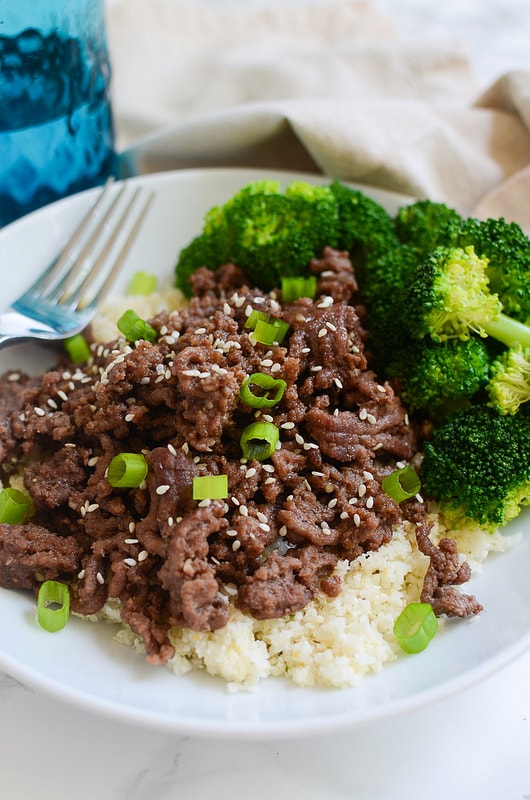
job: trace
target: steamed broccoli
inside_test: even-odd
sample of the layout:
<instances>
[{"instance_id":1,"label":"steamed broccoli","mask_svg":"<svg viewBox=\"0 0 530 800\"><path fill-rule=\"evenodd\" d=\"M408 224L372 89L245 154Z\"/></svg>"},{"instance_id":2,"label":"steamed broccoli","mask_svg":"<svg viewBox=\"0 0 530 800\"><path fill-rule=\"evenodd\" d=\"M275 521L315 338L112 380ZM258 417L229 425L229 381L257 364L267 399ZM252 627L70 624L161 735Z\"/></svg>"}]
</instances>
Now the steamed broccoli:
<instances>
[{"instance_id":1,"label":"steamed broccoli","mask_svg":"<svg viewBox=\"0 0 530 800\"><path fill-rule=\"evenodd\" d=\"M415 249L420 256L425 256L439 246L454 244L454 231L459 230L464 220L457 211L440 202L436 202L429 200L421 200L398 209L395 220L396 233L400 241Z\"/></svg>"},{"instance_id":2,"label":"steamed broccoli","mask_svg":"<svg viewBox=\"0 0 530 800\"><path fill-rule=\"evenodd\" d=\"M367 284L370 280L369 267L373 262L398 246L392 217L380 204L361 191L349 187L336 180L331 183L330 188L337 204L339 221L337 245L339 249L348 251L358 278L362 280L366 276Z\"/></svg>"},{"instance_id":3,"label":"steamed broccoli","mask_svg":"<svg viewBox=\"0 0 530 800\"><path fill-rule=\"evenodd\" d=\"M461 247L472 245L478 255L488 260L487 271L491 291L497 294L503 306L504 313L523 322L530 322L530 240L516 222L508 223L504 218L481 220L470 218L462 223L459 230L453 230L453 243Z\"/></svg>"},{"instance_id":4,"label":"steamed broccoli","mask_svg":"<svg viewBox=\"0 0 530 800\"><path fill-rule=\"evenodd\" d=\"M502 353L491 362L490 377L487 389L490 399L490 404L502 414L516 414L522 405L530 400L530 348L519 345L515 345Z\"/></svg>"},{"instance_id":5,"label":"steamed broccoli","mask_svg":"<svg viewBox=\"0 0 530 800\"><path fill-rule=\"evenodd\" d=\"M417 266L409 288L403 299L407 314L406 321L407 328L414 338L430 337L434 340L441 341L451 338L465 339L474 334L489 336L509 346L519 343L530 344L530 327L502 313L503 306L497 295L491 292L486 271L488 261L477 256L472 245L464 248L439 247Z\"/></svg>"},{"instance_id":6,"label":"steamed broccoli","mask_svg":"<svg viewBox=\"0 0 530 800\"><path fill-rule=\"evenodd\" d=\"M336 246L338 233L338 210L334 195L329 187L312 185L304 182L294 182L283 192L278 181L263 180L250 183L234 194L225 204L213 208L206 214L202 231L180 254L176 273L178 286L186 293L190 292L189 277L201 265L214 270L224 263L232 262L241 267L255 284L266 290L279 286L281 276L307 274L308 264L312 257L320 256L324 246Z\"/></svg>"},{"instance_id":7,"label":"steamed broccoli","mask_svg":"<svg viewBox=\"0 0 530 800\"><path fill-rule=\"evenodd\" d=\"M430 340L412 343L403 355L399 363L394 363L393 373L399 378L401 396L408 408L412 411L428 409L430 413L438 418L440 414L465 403L485 387L488 381L490 364L490 354L483 340L477 337L473 337L466 340L452 339L441 343Z\"/></svg>"},{"instance_id":8,"label":"steamed broccoli","mask_svg":"<svg viewBox=\"0 0 530 800\"><path fill-rule=\"evenodd\" d=\"M474 520L490 531L505 524L518 515L522 507L530 503L530 417L521 414L503 415L484 404L476 404L447 416L434 430L431 439L425 443L421 472L423 493L435 499L454 525L465 523L466 519Z\"/></svg>"}]
</instances>

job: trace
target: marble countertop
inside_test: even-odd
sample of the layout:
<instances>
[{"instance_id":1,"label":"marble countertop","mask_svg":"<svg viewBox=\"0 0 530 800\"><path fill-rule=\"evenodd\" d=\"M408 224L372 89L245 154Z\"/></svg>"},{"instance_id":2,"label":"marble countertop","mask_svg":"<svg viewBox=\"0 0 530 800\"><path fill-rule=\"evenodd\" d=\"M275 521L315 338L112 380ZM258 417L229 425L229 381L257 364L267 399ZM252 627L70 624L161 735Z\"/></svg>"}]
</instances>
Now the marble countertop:
<instances>
[{"instance_id":1,"label":"marble countertop","mask_svg":"<svg viewBox=\"0 0 530 800\"><path fill-rule=\"evenodd\" d=\"M258 741L204 739L143 728L104 718L56 699L0 671L0 768L2 797L18 800L24 798L94 800L175 800L179 798L230 800L251 796L255 800L302 798L306 800L407 800L415 796L438 800L530 800L530 652L477 685L433 705L350 731L307 738ZM478 86L486 86L506 69L529 66L527 33L530 29L530 7L525 0L446 0L442 3L426 3L422 0L378 0L374 4L395 18L404 35L453 36L466 44Z\"/></svg>"}]
</instances>

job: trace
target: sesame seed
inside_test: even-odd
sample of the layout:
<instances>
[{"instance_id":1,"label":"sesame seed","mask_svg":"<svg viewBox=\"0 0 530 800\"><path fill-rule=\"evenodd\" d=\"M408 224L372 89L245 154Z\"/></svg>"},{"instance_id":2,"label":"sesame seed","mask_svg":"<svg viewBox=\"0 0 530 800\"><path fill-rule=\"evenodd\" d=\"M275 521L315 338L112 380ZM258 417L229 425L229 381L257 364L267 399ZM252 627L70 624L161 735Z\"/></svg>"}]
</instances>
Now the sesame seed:
<instances>
[{"instance_id":1,"label":"sesame seed","mask_svg":"<svg viewBox=\"0 0 530 800\"><path fill-rule=\"evenodd\" d=\"M169 485L161 485L156 488L156 494L161 495L163 495L169 491L170 487Z\"/></svg>"},{"instance_id":2,"label":"sesame seed","mask_svg":"<svg viewBox=\"0 0 530 800\"><path fill-rule=\"evenodd\" d=\"M197 335L201 335L207 333L206 328L202 327L195 329L195 334Z\"/></svg>"},{"instance_id":3,"label":"sesame seed","mask_svg":"<svg viewBox=\"0 0 530 800\"><path fill-rule=\"evenodd\" d=\"M369 423L371 424L375 424L377 421L376 417L373 414L369 413L366 418Z\"/></svg>"},{"instance_id":4,"label":"sesame seed","mask_svg":"<svg viewBox=\"0 0 530 800\"><path fill-rule=\"evenodd\" d=\"M124 543L129 544L136 544L138 543L138 539L134 538L126 538L124 541Z\"/></svg>"},{"instance_id":5,"label":"sesame seed","mask_svg":"<svg viewBox=\"0 0 530 800\"><path fill-rule=\"evenodd\" d=\"M283 537L287 534L287 528L284 524L279 530L279 535Z\"/></svg>"},{"instance_id":6,"label":"sesame seed","mask_svg":"<svg viewBox=\"0 0 530 800\"><path fill-rule=\"evenodd\" d=\"M43 415L44 417L46 412L43 409L39 407L35 407L34 410L37 415L42 417Z\"/></svg>"},{"instance_id":7,"label":"sesame seed","mask_svg":"<svg viewBox=\"0 0 530 800\"><path fill-rule=\"evenodd\" d=\"M263 471L270 473L274 473L275 471L275 469L273 465L264 464L262 467Z\"/></svg>"},{"instance_id":8,"label":"sesame seed","mask_svg":"<svg viewBox=\"0 0 530 800\"><path fill-rule=\"evenodd\" d=\"M320 365L315 365L310 368L310 370L313 372L318 372L322 370L324 368Z\"/></svg>"},{"instance_id":9,"label":"sesame seed","mask_svg":"<svg viewBox=\"0 0 530 800\"><path fill-rule=\"evenodd\" d=\"M103 585L105 581L105 580L101 572L97 572L96 577L97 582L101 585Z\"/></svg>"},{"instance_id":10,"label":"sesame seed","mask_svg":"<svg viewBox=\"0 0 530 800\"><path fill-rule=\"evenodd\" d=\"M327 504L330 509L335 507L336 506L338 501L337 498L333 498Z\"/></svg>"},{"instance_id":11,"label":"sesame seed","mask_svg":"<svg viewBox=\"0 0 530 800\"><path fill-rule=\"evenodd\" d=\"M239 507L239 511L242 516L247 517L248 517L248 509L246 505L242 505Z\"/></svg>"},{"instance_id":12,"label":"sesame seed","mask_svg":"<svg viewBox=\"0 0 530 800\"><path fill-rule=\"evenodd\" d=\"M92 512L98 509L99 508L99 504L97 503L93 503L89 505L88 506L86 509L87 512Z\"/></svg>"},{"instance_id":13,"label":"sesame seed","mask_svg":"<svg viewBox=\"0 0 530 800\"><path fill-rule=\"evenodd\" d=\"M361 408L360 412L359 413L359 419L364 420L362 421L366 420L368 412L367 412L366 408Z\"/></svg>"},{"instance_id":14,"label":"sesame seed","mask_svg":"<svg viewBox=\"0 0 530 800\"><path fill-rule=\"evenodd\" d=\"M270 531L270 527L267 523L263 522L260 522L259 524L259 528L265 532L269 532Z\"/></svg>"},{"instance_id":15,"label":"sesame seed","mask_svg":"<svg viewBox=\"0 0 530 800\"><path fill-rule=\"evenodd\" d=\"M300 352L304 354L307 354L311 352L311 348L309 347L304 347L306 348L302 348Z\"/></svg>"},{"instance_id":16,"label":"sesame seed","mask_svg":"<svg viewBox=\"0 0 530 800\"><path fill-rule=\"evenodd\" d=\"M201 507L207 507L211 504L211 500L208 498L204 498L203 500L199 501L198 506Z\"/></svg>"},{"instance_id":17,"label":"sesame seed","mask_svg":"<svg viewBox=\"0 0 530 800\"><path fill-rule=\"evenodd\" d=\"M374 500L373 496L369 496L366 501L366 507L369 509L373 508L374 504Z\"/></svg>"},{"instance_id":18,"label":"sesame seed","mask_svg":"<svg viewBox=\"0 0 530 800\"><path fill-rule=\"evenodd\" d=\"M223 311L226 315L230 315L232 310L230 306L226 301L223 306Z\"/></svg>"},{"instance_id":19,"label":"sesame seed","mask_svg":"<svg viewBox=\"0 0 530 800\"><path fill-rule=\"evenodd\" d=\"M359 514L355 513L353 516L353 520L356 527L359 527L360 525L360 518Z\"/></svg>"},{"instance_id":20,"label":"sesame seed","mask_svg":"<svg viewBox=\"0 0 530 800\"><path fill-rule=\"evenodd\" d=\"M132 567L136 566L137 561L133 558L127 557L128 558L124 558L123 561L126 565Z\"/></svg>"},{"instance_id":21,"label":"sesame seed","mask_svg":"<svg viewBox=\"0 0 530 800\"><path fill-rule=\"evenodd\" d=\"M134 532L136 527L136 523L133 521L131 521L128 526L128 529L130 533L132 533Z\"/></svg>"},{"instance_id":22,"label":"sesame seed","mask_svg":"<svg viewBox=\"0 0 530 800\"><path fill-rule=\"evenodd\" d=\"M235 540L232 545L232 550L235 552L240 549L241 545L241 543L239 540Z\"/></svg>"},{"instance_id":23,"label":"sesame seed","mask_svg":"<svg viewBox=\"0 0 530 800\"><path fill-rule=\"evenodd\" d=\"M337 388L342 389L343 387L343 385L341 381L338 377L334 377L334 382L337 387Z\"/></svg>"},{"instance_id":24,"label":"sesame seed","mask_svg":"<svg viewBox=\"0 0 530 800\"><path fill-rule=\"evenodd\" d=\"M280 426L282 429L289 430L294 428L296 423L288 421L283 423Z\"/></svg>"},{"instance_id":25,"label":"sesame seed","mask_svg":"<svg viewBox=\"0 0 530 800\"><path fill-rule=\"evenodd\" d=\"M85 571L83 568L78 574L77 576L79 580L82 580L85 576Z\"/></svg>"},{"instance_id":26,"label":"sesame seed","mask_svg":"<svg viewBox=\"0 0 530 800\"><path fill-rule=\"evenodd\" d=\"M137 560L139 561L137 562L142 562L147 559L148 555L148 551L144 550L143 550L139 552Z\"/></svg>"},{"instance_id":27,"label":"sesame seed","mask_svg":"<svg viewBox=\"0 0 530 800\"><path fill-rule=\"evenodd\" d=\"M274 362L269 358L265 358L267 359L263 359L260 363L261 366L266 367L270 367L272 366Z\"/></svg>"},{"instance_id":28,"label":"sesame seed","mask_svg":"<svg viewBox=\"0 0 530 800\"><path fill-rule=\"evenodd\" d=\"M367 488L365 484L360 484L357 491L359 497L363 497L366 494Z\"/></svg>"},{"instance_id":29,"label":"sesame seed","mask_svg":"<svg viewBox=\"0 0 530 800\"><path fill-rule=\"evenodd\" d=\"M169 527L172 527L174 524L174 520L172 516L171 516L167 518L167 523Z\"/></svg>"},{"instance_id":30,"label":"sesame seed","mask_svg":"<svg viewBox=\"0 0 530 800\"><path fill-rule=\"evenodd\" d=\"M257 519L261 522L262 522L266 523L268 518L267 517L263 512L259 512L259 510L256 514Z\"/></svg>"},{"instance_id":31,"label":"sesame seed","mask_svg":"<svg viewBox=\"0 0 530 800\"><path fill-rule=\"evenodd\" d=\"M230 537L234 537L237 535L238 531L234 529L230 529L226 531L226 535Z\"/></svg>"},{"instance_id":32,"label":"sesame seed","mask_svg":"<svg viewBox=\"0 0 530 800\"><path fill-rule=\"evenodd\" d=\"M328 321L325 323L327 328L332 331L335 332L337 331L337 327L332 323Z\"/></svg>"},{"instance_id":33,"label":"sesame seed","mask_svg":"<svg viewBox=\"0 0 530 800\"><path fill-rule=\"evenodd\" d=\"M231 502L232 501L234 505L239 506L240 504L239 500L235 497L235 496L231 498Z\"/></svg>"},{"instance_id":34,"label":"sesame seed","mask_svg":"<svg viewBox=\"0 0 530 800\"><path fill-rule=\"evenodd\" d=\"M272 365L271 369L271 373L275 373L279 372L282 368L282 367L280 364L276 363Z\"/></svg>"},{"instance_id":35,"label":"sesame seed","mask_svg":"<svg viewBox=\"0 0 530 800\"><path fill-rule=\"evenodd\" d=\"M347 519L349 515L348 514L346 511L343 511L340 515L340 519Z\"/></svg>"},{"instance_id":36,"label":"sesame seed","mask_svg":"<svg viewBox=\"0 0 530 800\"><path fill-rule=\"evenodd\" d=\"M324 328L319 329L318 333L318 337L321 338L325 337L327 334L327 328L323 327Z\"/></svg>"},{"instance_id":37,"label":"sesame seed","mask_svg":"<svg viewBox=\"0 0 530 800\"><path fill-rule=\"evenodd\" d=\"M134 420L134 414L132 413L130 413L124 416L126 417L124 418L126 422L130 422Z\"/></svg>"},{"instance_id":38,"label":"sesame seed","mask_svg":"<svg viewBox=\"0 0 530 800\"><path fill-rule=\"evenodd\" d=\"M254 476L256 474L256 470L253 466L252 468L250 468L246 471L245 476L246 478L250 478Z\"/></svg>"}]
</instances>

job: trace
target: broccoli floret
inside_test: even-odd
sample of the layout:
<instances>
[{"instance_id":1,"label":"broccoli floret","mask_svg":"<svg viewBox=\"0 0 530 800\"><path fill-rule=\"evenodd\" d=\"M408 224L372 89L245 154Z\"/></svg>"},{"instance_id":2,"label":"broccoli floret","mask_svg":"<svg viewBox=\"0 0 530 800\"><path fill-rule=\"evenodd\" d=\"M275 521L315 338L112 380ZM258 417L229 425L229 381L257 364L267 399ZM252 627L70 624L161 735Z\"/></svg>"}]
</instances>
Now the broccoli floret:
<instances>
[{"instance_id":1,"label":"broccoli floret","mask_svg":"<svg viewBox=\"0 0 530 800\"><path fill-rule=\"evenodd\" d=\"M438 248L416 267L410 286L402 298L403 306L406 311L406 325L413 339L429 336L434 340L443 341L449 338L468 338L472 335L489 336L510 347L516 344L530 345L530 327L500 311L503 307L497 295L490 291L486 269L488 261L477 256L473 247L469 246L464 249L443 247Z\"/></svg>"},{"instance_id":2,"label":"broccoli floret","mask_svg":"<svg viewBox=\"0 0 530 800\"><path fill-rule=\"evenodd\" d=\"M516 414L522 405L530 400L530 348L518 345L509 348L491 362L490 378L487 389L490 399L490 404L502 414Z\"/></svg>"},{"instance_id":3,"label":"broccoli floret","mask_svg":"<svg viewBox=\"0 0 530 800\"><path fill-rule=\"evenodd\" d=\"M454 525L465 523L466 519L474 520L491 531L505 524L518 515L522 507L530 503L530 417L521 414L503 415L484 404L476 404L447 416L433 432L431 439L425 443L421 471L422 489L425 495L435 499Z\"/></svg>"},{"instance_id":4,"label":"broccoli floret","mask_svg":"<svg viewBox=\"0 0 530 800\"><path fill-rule=\"evenodd\" d=\"M489 377L490 355L483 339L472 337L466 340L452 339L441 343L428 340L414 342L405 350L399 364L395 362L393 372L399 379L401 395L408 408L412 411L426 409L437 417L448 408L452 409L470 399L486 386Z\"/></svg>"},{"instance_id":5,"label":"broccoli floret","mask_svg":"<svg viewBox=\"0 0 530 800\"><path fill-rule=\"evenodd\" d=\"M462 248L438 247L416 268L411 285L405 299L409 331L417 338L428 336L435 340L442 341L452 338L468 338L473 332L483 336L485 323L498 317L502 308L498 297L490 292L486 272L486 261L478 257L472 247Z\"/></svg>"},{"instance_id":6,"label":"broccoli floret","mask_svg":"<svg viewBox=\"0 0 530 800\"><path fill-rule=\"evenodd\" d=\"M504 218L481 220L470 218L462 223L460 229L453 238L455 244L464 247L472 244L477 255L488 260L487 272L491 291L497 294L507 315L525 323L530 321L530 240L516 222L508 223Z\"/></svg>"},{"instance_id":7,"label":"broccoli floret","mask_svg":"<svg viewBox=\"0 0 530 800\"><path fill-rule=\"evenodd\" d=\"M358 279L369 281L369 265L389 251L397 249L398 243L392 217L380 204L362 192L335 180L329 187L334 196L338 209L338 227L337 248L348 251Z\"/></svg>"},{"instance_id":8,"label":"broccoli floret","mask_svg":"<svg viewBox=\"0 0 530 800\"><path fill-rule=\"evenodd\" d=\"M395 220L396 233L400 241L415 249L421 256L425 256L440 246L448 246L454 243L454 231L459 230L463 220L459 213L443 203L426 200L422 200L403 207L398 210Z\"/></svg>"},{"instance_id":9,"label":"broccoli floret","mask_svg":"<svg viewBox=\"0 0 530 800\"><path fill-rule=\"evenodd\" d=\"M309 260L320 256L325 246L336 246L338 229L338 208L333 194L328 186L315 186L301 182L294 182L283 192L278 181L263 180L250 183L234 194L224 205L213 208L206 214L202 232L181 253L176 269L177 283L186 293L190 293L189 276L201 265L214 270L225 263L232 262L241 267L255 284L266 290L279 286L281 276L307 274Z\"/></svg>"}]
</instances>

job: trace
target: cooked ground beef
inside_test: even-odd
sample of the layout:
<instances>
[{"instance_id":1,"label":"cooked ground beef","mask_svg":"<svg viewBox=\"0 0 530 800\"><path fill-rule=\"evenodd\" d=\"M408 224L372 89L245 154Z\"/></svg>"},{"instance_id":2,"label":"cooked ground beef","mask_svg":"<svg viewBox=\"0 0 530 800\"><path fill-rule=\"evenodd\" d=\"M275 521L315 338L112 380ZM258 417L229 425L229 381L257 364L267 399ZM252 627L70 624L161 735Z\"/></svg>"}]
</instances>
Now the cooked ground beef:
<instances>
[{"instance_id":1,"label":"cooked ground beef","mask_svg":"<svg viewBox=\"0 0 530 800\"><path fill-rule=\"evenodd\" d=\"M301 610L320 590L334 597L340 590L340 580L331 574L339 559L353 560L391 540L395 527L408 518L417 524L419 547L431 560L423 594L439 613L468 614L480 608L453 588L469 577L451 542L434 547L427 534L423 505L414 501L398 505L381 490L381 478L416 455L419 439L391 385L379 381L367 363L355 277L347 254L328 249L310 265L318 280L317 297L282 305L278 293L266 294L246 284L244 274L231 264L214 273L202 268L194 275L194 297L186 309L149 320L158 333L157 342L93 344L91 361L78 367L64 364L36 379L8 374L0 383L0 450L4 480L20 470L36 511L31 520L17 526L0 525L0 586L38 589L41 580L51 578L69 583L74 610L86 614L98 612L109 597L121 599L122 617L143 639L151 663L164 663L173 653L167 634L172 624L210 632L227 625L229 593L240 608L261 619L280 617ZM149 467L146 481L137 489L112 489L105 475L110 461L119 452L144 452ZM266 461L241 459L241 430L258 419L271 422L280 429L280 445ZM260 372L286 381L284 396L274 407L257 410L242 403L239 390L246 376ZM256 343L245 325L253 308L290 323L285 341L269 346ZM194 476L227 474L229 498L198 502L191 499Z\"/></svg>"}]
</instances>

